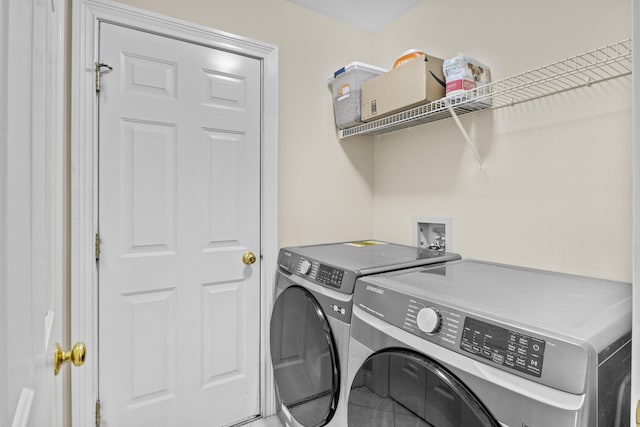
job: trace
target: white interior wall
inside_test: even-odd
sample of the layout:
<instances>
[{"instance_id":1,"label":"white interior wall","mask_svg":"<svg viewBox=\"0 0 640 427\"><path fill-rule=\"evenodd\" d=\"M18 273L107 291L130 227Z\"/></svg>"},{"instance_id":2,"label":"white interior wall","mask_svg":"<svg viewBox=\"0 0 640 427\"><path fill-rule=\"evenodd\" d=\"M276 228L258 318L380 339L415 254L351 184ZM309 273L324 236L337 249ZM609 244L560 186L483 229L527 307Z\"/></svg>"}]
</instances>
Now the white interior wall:
<instances>
[{"instance_id":1,"label":"white interior wall","mask_svg":"<svg viewBox=\"0 0 640 427\"><path fill-rule=\"evenodd\" d=\"M624 78L517 106L461 118L485 159L486 171L481 173L453 121L438 122L374 138L367 136L338 140L334 126L331 94L325 82L335 68L355 60L387 67L407 48L421 48L444 59L461 51L488 63L496 80L631 36L630 1L622 0L607 2L568 0L560 5L549 0L523 4L492 0L480 3L468 3L454 11L448 3L426 0L376 34L367 33L282 0L252 0L241 2L189 0L178 3L168 0L118 0L128 4L278 45L280 54L279 75L279 246L371 237L404 243L412 243L412 216L441 216L453 218L453 249L465 256L614 279L631 280L630 78Z\"/></svg>"},{"instance_id":2,"label":"white interior wall","mask_svg":"<svg viewBox=\"0 0 640 427\"><path fill-rule=\"evenodd\" d=\"M476 161L453 121L448 120L383 135L375 138L374 231L375 238L412 243L412 216L453 217L453 250L468 258L477 258L573 273L627 281L631 280L631 77L624 78L519 105L462 117L462 121L485 160L486 172L480 172ZM630 37L631 33L631 2L624 0L607 2L568 0L560 3L550 0L523 3L502 1L468 2L456 10L447 2L426 0L374 36L374 64L388 67L407 48L420 48L435 56L446 58L462 52L490 65L494 81Z\"/></svg>"},{"instance_id":3,"label":"white interior wall","mask_svg":"<svg viewBox=\"0 0 640 427\"><path fill-rule=\"evenodd\" d=\"M356 138L342 142L338 140L333 118L332 95L326 82L334 71L352 61L371 62L372 48L372 34L282 0L247 0L242 2L218 0L186 0L179 2L171 0L118 0L127 4L276 45L279 50L279 245L284 246L341 240L369 238L372 230L373 146Z\"/></svg>"}]
</instances>

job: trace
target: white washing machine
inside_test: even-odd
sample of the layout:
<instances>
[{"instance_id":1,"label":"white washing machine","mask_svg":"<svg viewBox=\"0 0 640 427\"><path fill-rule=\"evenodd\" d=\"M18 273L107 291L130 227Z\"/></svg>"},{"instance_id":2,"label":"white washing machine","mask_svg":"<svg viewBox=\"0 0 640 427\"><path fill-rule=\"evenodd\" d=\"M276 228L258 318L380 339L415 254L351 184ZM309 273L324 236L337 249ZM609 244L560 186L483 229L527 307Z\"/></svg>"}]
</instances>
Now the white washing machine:
<instances>
[{"instance_id":1,"label":"white washing machine","mask_svg":"<svg viewBox=\"0 0 640 427\"><path fill-rule=\"evenodd\" d=\"M287 427L316 427L325 426L346 427L347 410L347 356L349 341L353 291L356 280L367 275L423 265L441 264L447 261L460 259L459 255L376 241L361 241L286 248L280 250L278 261L279 265L276 280L276 293L270 327L270 353L274 372L279 417Z\"/></svg>"},{"instance_id":2,"label":"white washing machine","mask_svg":"<svg viewBox=\"0 0 640 427\"><path fill-rule=\"evenodd\" d=\"M432 426L447 427L615 427L629 426L632 302L631 284L588 278L470 260L460 260L443 265L364 277L356 282L349 349L348 427Z\"/></svg>"}]
</instances>

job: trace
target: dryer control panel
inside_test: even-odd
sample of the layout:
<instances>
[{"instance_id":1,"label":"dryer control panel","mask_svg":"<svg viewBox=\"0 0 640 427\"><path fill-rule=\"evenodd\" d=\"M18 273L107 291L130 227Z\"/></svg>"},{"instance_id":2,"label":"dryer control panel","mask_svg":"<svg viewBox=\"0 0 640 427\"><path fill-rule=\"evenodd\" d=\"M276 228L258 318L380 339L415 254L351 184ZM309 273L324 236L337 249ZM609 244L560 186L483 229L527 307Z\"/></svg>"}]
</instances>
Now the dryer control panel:
<instances>
[{"instance_id":1,"label":"dryer control panel","mask_svg":"<svg viewBox=\"0 0 640 427\"><path fill-rule=\"evenodd\" d=\"M306 279L328 287L340 289L341 287L344 276L344 271L303 257L299 257L294 273Z\"/></svg>"},{"instance_id":2,"label":"dryer control panel","mask_svg":"<svg viewBox=\"0 0 640 427\"><path fill-rule=\"evenodd\" d=\"M293 274L304 279L322 286L334 289L344 293L351 293L356 278L354 273L349 271L338 268L288 251L281 251L279 257L278 263L281 270L289 274Z\"/></svg>"},{"instance_id":3,"label":"dryer control panel","mask_svg":"<svg viewBox=\"0 0 640 427\"><path fill-rule=\"evenodd\" d=\"M322 264L318 264L318 268L316 276L316 280L318 283L327 285L336 288L340 288L341 286L344 275L344 271L327 265Z\"/></svg>"}]
</instances>

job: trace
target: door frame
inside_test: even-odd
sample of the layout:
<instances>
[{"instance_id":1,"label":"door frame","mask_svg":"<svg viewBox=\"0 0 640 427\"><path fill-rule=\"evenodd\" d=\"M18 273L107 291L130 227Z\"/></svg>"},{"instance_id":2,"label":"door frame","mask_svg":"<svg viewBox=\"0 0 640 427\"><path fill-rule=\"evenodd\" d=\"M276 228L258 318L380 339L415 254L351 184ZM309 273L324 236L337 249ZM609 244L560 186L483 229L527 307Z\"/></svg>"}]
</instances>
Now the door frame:
<instances>
[{"instance_id":1,"label":"door frame","mask_svg":"<svg viewBox=\"0 0 640 427\"><path fill-rule=\"evenodd\" d=\"M98 378L97 361L97 271L94 256L94 241L97 228L97 124L98 110L95 89L94 64L97 58L99 22L107 22L253 57L262 62L261 151L261 281L260 386L262 414L266 416L275 413L275 399L268 347L269 316L272 303L278 250L277 191L277 120L278 106L277 88L278 47L272 45L106 0L73 0L72 32L71 133L71 342L84 341L88 350L85 366L72 374L72 418L74 426L94 425Z\"/></svg>"},{"instance_id":2,"label":"door frame","mask_svg":"<svg viewBox=\"0 0 640 427\"><path fill-rule=\"evenodd\" d=\"M640 327L640 278L640 55L634 53L633 57L632 90L632 142L631 146L632 158L632 198L633 202L632 211L632 282L633 299L632 330L632 363L630 415L630 425L634 426L640 411L637 412L637 405L640 405ZM640 53L640 8L636 1L632 1L632 34L633 52Z\"/></svg>"},{"instance_id":3,"label":"door frame","mask_svg":"<svg viewBox=\"0 0 640 427\"><path fill-rule=\"evenodd\" d=\"M8 320L7 311L8 307L7 296L8 278L6 271L8 247L6 236L7 222L6 218L8 201L6 188L7 184L7 170L8 112L7 96L9 59L8 54L9 27L8 22L9 2L0 2L0 9L0 326L0 349L0 385L0 422L9 423L8 384L8 374L10 370L8 359L9 353L6 348L7 344L7 328Z\"/></svg>"}]
</instances>

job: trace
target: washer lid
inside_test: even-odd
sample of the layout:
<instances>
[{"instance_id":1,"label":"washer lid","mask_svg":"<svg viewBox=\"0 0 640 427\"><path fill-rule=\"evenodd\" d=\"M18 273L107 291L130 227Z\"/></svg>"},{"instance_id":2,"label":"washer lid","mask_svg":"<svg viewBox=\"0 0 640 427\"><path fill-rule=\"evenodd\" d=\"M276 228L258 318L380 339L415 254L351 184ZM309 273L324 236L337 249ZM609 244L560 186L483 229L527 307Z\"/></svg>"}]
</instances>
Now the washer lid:
<instances>
[{"instance_id":1,"label":"washer lid","mask_svg":"<svg viewBox=\"0 0 640 427\"><path fill-rule=\"evenodd\" d=\"M535 328L543 333L550 332L590 342L598 352L616 339L631 332L632 294L631 284L472 260L462 260L435 267L419 268L367 277L368 282L411 295L451 305L471 314L480 314L486 317L504 321L525 329Z\"/></svg>"}]
</instances>

